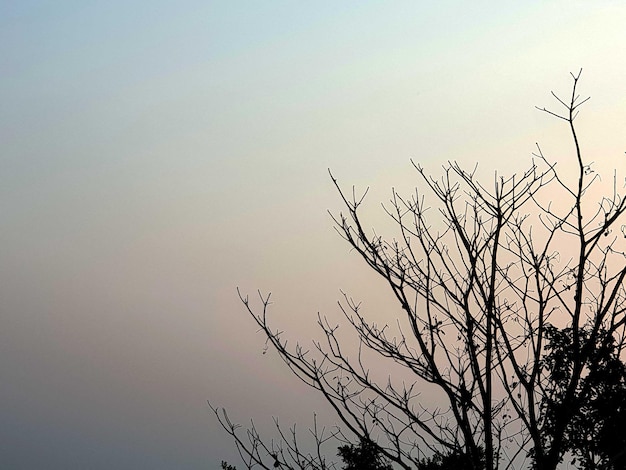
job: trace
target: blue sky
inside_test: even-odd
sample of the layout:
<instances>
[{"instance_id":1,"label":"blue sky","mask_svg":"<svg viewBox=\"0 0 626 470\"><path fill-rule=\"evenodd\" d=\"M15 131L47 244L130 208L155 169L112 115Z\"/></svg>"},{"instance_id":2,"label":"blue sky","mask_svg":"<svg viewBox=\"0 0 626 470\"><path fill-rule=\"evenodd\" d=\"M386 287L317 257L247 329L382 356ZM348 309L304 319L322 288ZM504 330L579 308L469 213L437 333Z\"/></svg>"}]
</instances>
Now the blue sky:
<instances>
[{"instance_id":1,"label":"blue sky","mask_svg":"<svg viewBox=\"0 0 626 470\"><path fill-rule=\"evenodd\" d=\"M557 158L568 151L565 129L533 108L550 104L550 89L569 91L569 72L584 67L581 88L593 97L580 119L581 136L591 158L610 169L622 163L626 120L625 7L618 1L460 2L316 2L270 1L156 2L25 1L0 3L0 214L0 453L7 468L176 469L217 468L223 458L236 463L234 448L208 411L206 400L229 409L236 420L268 427L274 414L284 422L309 422L314 410L332 422L322 403L291 378L272 354L262 355L263 341L245 315L234 288L273 290L275 323L306 343L318 311L333 317L341 288L377 310L389 300L333 231L326 210L340 207L327 173L329 166L344 185L371 186L371 224L383 219L376 202L388 199L390 187L409 190L415 183L411 157L435 173L443 163L454 159L490 174L525 169L537 140Z\"/></svg>"}]
</instances>

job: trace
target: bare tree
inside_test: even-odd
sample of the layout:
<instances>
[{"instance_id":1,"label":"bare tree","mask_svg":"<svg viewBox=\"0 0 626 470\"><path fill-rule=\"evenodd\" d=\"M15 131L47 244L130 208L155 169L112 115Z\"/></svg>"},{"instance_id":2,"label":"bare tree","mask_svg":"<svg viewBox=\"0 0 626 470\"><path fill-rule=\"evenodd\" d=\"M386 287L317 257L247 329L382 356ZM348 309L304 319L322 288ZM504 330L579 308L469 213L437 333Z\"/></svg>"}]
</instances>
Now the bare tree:
<instances>
[{"instance_id":1,"label":"bare tree","mask_svg":"<svg viewBox=\"0 0 626 470\"><path fill-rule=\"evenodd\" d=\"M489 186L478 181L475 170L467 171L454 162L444 166L441 178L430 177L419 164L413 164L423 185L410 198L394 192L385 209L399 232L390 240L366 229L360 210L366 194L346 193L331 174L346 211L331 215L341 236L390 289L402 313L381 327L367 320L357 303L346 294L339 307L361 343L356 358L349 359L338 336L336 326L320 315L318 323L326 341L314 343L311 351L299 345L288 347L279 330L273 330L268 321L269 295L261 298L258 308L240 294L245 307L295 376L323 395L341 421L341 428L326 434L313 430L317 453L307 455L298 448L295 431L276 443L265 445L253 427L242 437L223 410L211 407L226 430L234 436L248 467L330 469L320 448L330 438L344 443L355 438L375 443L381 454L402 469L420 468L426 455L453 455L463 468L496 470L531 466L539 470L555 470L570 448L572 424L590 404L586 378L598 365L598 348L611 346L613 357L620 357L625 346L626 255L622 246L626 233L622 220L626 207L615 175L608 195L589 202L590 187L603 186L591 163L584 160L574 123L580 106L587 101L577 94L580 72L573 77L571 97L564 99L552 93L562 111L539 108L568 126L574 149L571 165L576 171L572 179L537 147L530 168L522 174L505 177L497 175ZM546 332L567 328L570 354L561 356L569 373L553 381L554 363L546 359ZM365 363L371 353L386 359L402 370L380 380ZM432 407L424 406L418 392L428 387L438 389L445 405Z\"/></svg>"}]
</instances>

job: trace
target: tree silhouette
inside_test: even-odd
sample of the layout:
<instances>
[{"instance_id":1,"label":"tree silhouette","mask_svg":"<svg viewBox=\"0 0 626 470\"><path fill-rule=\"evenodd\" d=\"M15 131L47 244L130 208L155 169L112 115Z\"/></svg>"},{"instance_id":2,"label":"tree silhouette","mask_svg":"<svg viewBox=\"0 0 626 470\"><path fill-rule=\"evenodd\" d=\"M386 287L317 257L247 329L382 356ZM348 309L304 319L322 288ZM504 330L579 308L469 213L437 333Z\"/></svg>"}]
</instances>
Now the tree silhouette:
<instances>
[{"instance_id":1,"label":"tree silhouette","mask_svg":"<svg viewBox=\"0 0 626 470\"><path fill-rule=\"evenodd\" d=\"M554 432L553 426L561 413L574 415L564 432L564 447L575 457L575 461L585 470L620 470L626 468L626 366L620 359L618 355L619 348L613 336L604 331L599 331L595 340L592 337L594 333L591 326L581 329L580 336L591 349L590 360L586 370L578 385L577 400L573 408L565 409L562 405L567 384L571 379L574 361L573 336L571 328L559 329L551 325L547 325L545 334L547 343L544 363L552 379L548 386L542 405L543 426L542 431L548 441Z\"/></svg>"},{"instance_id":2,"label":"tree silhouette","mask_svg":"<svg viewBox=\"0 0 626 470\"><path fill-rule=\"evenodd\" d=\"M451 453L446 455L436 454L432 457L423 459L417 466L417 470L470 470L474 468L471 458L465 454ZM484 456L483 458L483 467L484 469Z\"/></svg>"},{"instance_id":3,"label":"tree silhouette","mask_svg":"<svg viewBox=\"0 0 626 470\"><path fill-rule=\"evenodd\" d=\"M479 181L475 170L467 171L454 162L444 167L441 178L430 177L420 165L414 164L422 188L405 198L394 190L385 210L398 229L394 237L386 238L367 228L361 215L366 193L346 192L330 174L346 209L332 216L338 233L388 288L397 303L382 327L368 319L360 304L346 294L339 307L359 342L358 350L351 355L349 345L339 339L337 325L321 315L317 321L325 339L308 349L299 344L291 346L269 322L270 295L261 295L258 307L240 293L242 302L271 345L294 374L326 399L342 424L331 433L313 427L314 452L302 452L294 431L286 434L276 423L281 440L266 443L253 426L243 435L222 410L211 407L224 427L234 438L248 468L268 468L276 462L284 468L332 469L321 449L328 440L376 442L379 453L399 468L442 468L447 458L462 458L462 467L473 470L518 469L531 465L537 470L555 470L569 451L574 453L583 469L590 461L616 466L622 441L617 437L624 406L612 415L605 405L621 401L624 387L622 362L626 317L626 265L624 215L626 204L616 175L608 189L583 155L574 123L583 100L577 93L580 73L574 74L571 95L567 100L551 93L564 112L538 108L568 126L574 153L564 169L546 157L538 145L530 168L522 174L505 177L497 174L489 184ZM384 374L371 369L368 362L374 355L386 359L389 365ZM424 405L420 391L437 389L441 404ZM602 190L606 195L590 200ZM583 436L594 445L580 442Z\"/></svg>"},{"instance_id":4,"label":"tree silhouette","mask_svg":"<svg viewBox=\"0 0 626 470\"><path fill-rule=\"evenodd\" d=\"M341 458L344 464L343 470L393 470L392 466L381 454L380 450L376 444L366 439L362 439L357 446L350 444L342 446L338 448L338 454Z\"/></svg>"}]
</instances>

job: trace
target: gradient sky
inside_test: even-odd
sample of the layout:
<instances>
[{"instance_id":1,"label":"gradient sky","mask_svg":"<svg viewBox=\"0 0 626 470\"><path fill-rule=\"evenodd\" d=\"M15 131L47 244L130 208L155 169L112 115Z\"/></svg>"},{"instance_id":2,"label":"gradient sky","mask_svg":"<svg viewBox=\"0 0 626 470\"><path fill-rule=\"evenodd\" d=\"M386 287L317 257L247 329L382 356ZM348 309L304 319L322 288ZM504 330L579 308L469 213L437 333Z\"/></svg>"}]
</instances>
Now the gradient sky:
<instances>
[{"instance_id":1,"label":"gradient sky","mask_svg":"<svg viewBox=\"0 0 626 470\"><path fill-rule=\"evenodd\" d=\"M15 469L213 469L224 458L236 464L234 447L207 409L206 400L229 409L234 420L270 426L272 416L307 427L314 410L330 421L322 402L292 378L273 354L262 355L264 342L240 305L235 289L273 291L273 323L307 344L318 310L334 319L341 288L351 293L374 311L383 311L389 299L334 232L326 210L340 207L326 169L330 167L344 186L370 187L371 224L382 219L378 202L388 199L391 186L410 191L416 180L411 157L435 173L448 159L479 167L487 175L526 168L536 141L557 157L570 150L564 125L535 110L534 105L551 105L549 90L569 92L569 72L584 68L581 93L593 95L579 122L584 151L600 165L620 166L626 149L626 5L620 1L319 1L22 1L0 1L0 467Z\"/></svg>"}]
</instances>

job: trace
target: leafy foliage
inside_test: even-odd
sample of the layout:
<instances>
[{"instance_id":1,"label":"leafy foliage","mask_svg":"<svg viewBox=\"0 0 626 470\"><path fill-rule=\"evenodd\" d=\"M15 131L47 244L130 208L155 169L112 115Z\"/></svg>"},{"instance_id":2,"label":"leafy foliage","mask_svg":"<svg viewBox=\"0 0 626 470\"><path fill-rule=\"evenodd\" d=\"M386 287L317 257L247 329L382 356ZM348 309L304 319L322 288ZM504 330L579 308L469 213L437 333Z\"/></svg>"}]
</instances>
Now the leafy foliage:
<instances>
[{"instance_id":1,"label":"leafy foliage","mask_svg":"<svg viewBox=\"0 0 626 470\"><path fill-rule=\"evenodd\" d=\"M564 415L572 415L563 435L564 448L574 456L576 462L585 470L620 470L626 468L626 366L619 357L619 349L614 337L606 330L594 328L592 324L580 329L578 341L586 345L591 351L584 375L576 387L575 393L576 399L570 407L563 407L566 393L572 393L568 386L578 361L578 349L574 347L574 335L571 327L560 329L548 324L545 331L547 353L544 358L543 364L551 378L550 384L541 406L543 418L542 434L547 441L552 441L555 434L555 423Z\"/></svg>"},{"instance_id":2,"label":"leafy foliage","mask_svg":"<svg viewBox=\"0 0 626 470\"><path fill-rule=\"evenodd\" d=\"M481 470L485 468L484 452L481 447L480 451L478 469L469 456L463 453L456 452L445 454L437 454L430 458L422 460L418 466L418 470Z\"/></svg>"},{"instance_id":3,"label":"leafy foliage","mask_svg":"<svg viewBox=\"0 0 626 470\"><path fill-rule=\"evenodd\" d=\"M392 470L392 466L382 455L378 446L370 440L362 438L357 446L351 444L342 446L338 448L338 454L344 462L343 470Z\"/></svg>"}]
</instances>

